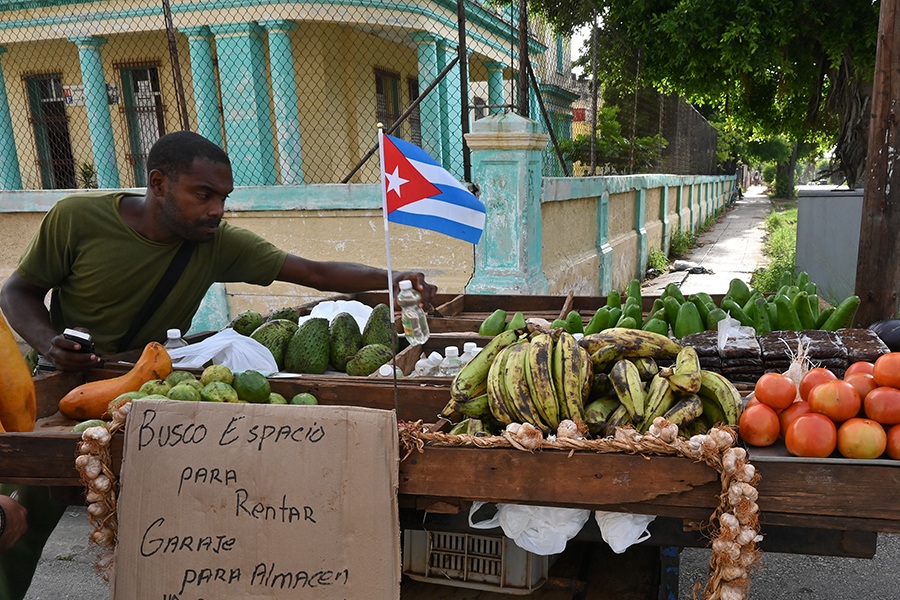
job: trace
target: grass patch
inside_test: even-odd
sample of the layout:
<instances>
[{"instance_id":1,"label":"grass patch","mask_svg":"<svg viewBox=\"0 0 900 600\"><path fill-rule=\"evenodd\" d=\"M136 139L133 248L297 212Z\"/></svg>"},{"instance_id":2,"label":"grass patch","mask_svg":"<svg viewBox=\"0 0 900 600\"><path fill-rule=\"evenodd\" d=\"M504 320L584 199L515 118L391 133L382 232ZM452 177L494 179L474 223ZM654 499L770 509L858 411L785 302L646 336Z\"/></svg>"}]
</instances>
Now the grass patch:
<instances>
[{"instance_id":1,"label":"grass patch","mask_svg":"<svg viewBox=\"0 0 900 600\"><path fill-rule=\"evenodd\" d=\"M793 279L795 264L797 213L797 208L789 208L781 210L776 207L766 219L766 236L764 246L764 252L769 259L769 264L755 271L751 277L751 286L763 292L776 292L781 278L784 273L789 273Z\"/></svg>"}]
</instances>

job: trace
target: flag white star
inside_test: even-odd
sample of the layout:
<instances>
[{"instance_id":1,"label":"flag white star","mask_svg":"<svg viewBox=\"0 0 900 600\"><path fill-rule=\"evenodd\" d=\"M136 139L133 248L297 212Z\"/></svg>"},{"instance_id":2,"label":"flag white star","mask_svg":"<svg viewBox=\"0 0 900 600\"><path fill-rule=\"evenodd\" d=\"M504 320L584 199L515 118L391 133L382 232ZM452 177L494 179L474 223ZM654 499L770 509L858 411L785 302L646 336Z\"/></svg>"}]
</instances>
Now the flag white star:
<instances>
[{"instance_id":1,"label":"flag white star","mask_svg":"<svg viewBox=\"0 0 900 600\"><path fill-rule=\"evenodd\" d=\"M387 193L394 191L399 197L401 196L400 189L401 186L409 181L399 176L399 166L395 166L393 173L384 173L388 183L387 188Z\"/></svg>"}]
</instances>

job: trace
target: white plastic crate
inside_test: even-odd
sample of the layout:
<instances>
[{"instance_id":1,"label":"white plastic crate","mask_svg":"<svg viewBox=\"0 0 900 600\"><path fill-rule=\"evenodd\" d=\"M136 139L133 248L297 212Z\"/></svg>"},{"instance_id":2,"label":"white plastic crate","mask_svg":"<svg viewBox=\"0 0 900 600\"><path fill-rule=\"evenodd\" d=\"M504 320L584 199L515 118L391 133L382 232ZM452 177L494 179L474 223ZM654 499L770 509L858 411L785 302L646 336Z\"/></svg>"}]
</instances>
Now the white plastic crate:
<instances>
[{"instance_id":1,"label":"white plastic crate","mask_svg":"<svg viewBox=\"0 0 900 600\"><path fill-rule=\"evenodd\" d=\"M501 591L508 594L528 594L542 585L546 580L549 567L549 557L537 555L519 548L511 539L504 536L488 536L434 531L404 530L403 572L412 579L453 586L492 591Z\"/></svg>"}]
</instances>

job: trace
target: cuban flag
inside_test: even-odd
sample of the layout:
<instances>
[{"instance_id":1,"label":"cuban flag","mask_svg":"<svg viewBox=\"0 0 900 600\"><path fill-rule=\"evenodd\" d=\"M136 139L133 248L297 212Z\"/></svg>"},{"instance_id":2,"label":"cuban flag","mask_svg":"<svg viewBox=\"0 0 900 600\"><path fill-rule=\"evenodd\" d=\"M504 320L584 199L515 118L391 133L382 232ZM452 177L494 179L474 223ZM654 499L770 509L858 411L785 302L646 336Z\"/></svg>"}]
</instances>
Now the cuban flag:
<instances>
[{"instance_id":1,"label":"cuban flag","mask_svg":"<svg viewBox=\"0 0 900 600\"><path fill-rule=\"evenodd\" d=\"M384 210L388 221L434 231L475 244L479 241L485 222L485 205L422 149L415 145L398 138L380 132Z\"/></svg>"}]
</instances>

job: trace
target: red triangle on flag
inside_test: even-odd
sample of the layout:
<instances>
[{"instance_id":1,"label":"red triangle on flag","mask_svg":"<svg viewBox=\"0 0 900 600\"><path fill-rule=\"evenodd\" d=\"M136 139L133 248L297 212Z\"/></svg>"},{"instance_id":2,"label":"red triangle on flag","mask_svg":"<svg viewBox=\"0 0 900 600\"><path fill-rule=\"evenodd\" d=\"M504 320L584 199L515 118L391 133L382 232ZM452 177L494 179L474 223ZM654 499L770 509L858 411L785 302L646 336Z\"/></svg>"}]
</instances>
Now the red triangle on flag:
<instances>
[{"instance_id":1,"label":"red triangle on flag","mask_svg":"<svg viewBox=\"0 0 900 600\"><path fill-rule=\"evenodd\" d=\"M383 136L384 170L384 180L387 211L389 213L411 203L427 198L441 194L441 191L426 178L422 174L393 143L388 136Z\"/></svg>"}]
</instances>

